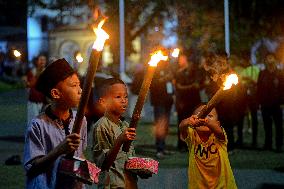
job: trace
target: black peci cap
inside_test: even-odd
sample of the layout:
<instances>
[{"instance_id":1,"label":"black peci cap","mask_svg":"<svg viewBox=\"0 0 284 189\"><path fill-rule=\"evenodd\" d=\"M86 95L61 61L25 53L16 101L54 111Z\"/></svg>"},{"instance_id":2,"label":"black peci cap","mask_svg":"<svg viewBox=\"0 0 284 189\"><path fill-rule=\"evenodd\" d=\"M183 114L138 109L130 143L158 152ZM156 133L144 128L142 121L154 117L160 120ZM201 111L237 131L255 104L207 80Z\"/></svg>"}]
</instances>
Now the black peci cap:
<instances>
[{"instance_id":1,"label":"black peci cap","mask_svg":"<svg viewBox=\"0 0 284 189\"><path fill-rule=\"evenodd\" d=\"M36 85L36 90L40 91L41 92L46 96L48 97L52 97L50 93L51 89L55 87L59 82L64 80L75 73L75 71L64 58L63 58L55 61L48 65L43 72L39 75Z\"/></svg>"}]
</instances>

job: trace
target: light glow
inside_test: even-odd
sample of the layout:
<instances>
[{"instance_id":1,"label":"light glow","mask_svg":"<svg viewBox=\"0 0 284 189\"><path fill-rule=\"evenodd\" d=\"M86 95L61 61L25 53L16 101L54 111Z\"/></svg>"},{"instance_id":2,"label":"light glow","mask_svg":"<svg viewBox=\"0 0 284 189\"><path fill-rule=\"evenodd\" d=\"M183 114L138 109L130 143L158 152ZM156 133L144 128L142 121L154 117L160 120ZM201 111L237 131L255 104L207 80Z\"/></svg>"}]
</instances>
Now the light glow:
<instances>
[{"instance_id":1,"label":"light glow","mask_svg":"<svg viewBox=\"0 0 284 189\"><path fill-rule=\"evenodd\" d=\"M83 58L81 54L82 53L77 53L76 55L76 59L78 63L82 63L84 59Z\"/></svg>"},{"instance_id":2,"label":"light glow","mask_svg":"<svg viewBox=\"0 0 284 189\"><path fill-rule=\"evenodd\" d=\"M180 49L179 48L175 48L172 53L172 55L171 53L172 57L177 58L179 55Z\"/></svg>"},{"instance_id":3,"label":"light glow","mask_svg":"<svg viewBox=\"0 0 284 189\"><path fill-rule=\"evenodd\" d=\"M20 58L21 54L18 50L14 50L13 52L14 56L18 58L19 56Z\"/></svg>"}]
</instances>

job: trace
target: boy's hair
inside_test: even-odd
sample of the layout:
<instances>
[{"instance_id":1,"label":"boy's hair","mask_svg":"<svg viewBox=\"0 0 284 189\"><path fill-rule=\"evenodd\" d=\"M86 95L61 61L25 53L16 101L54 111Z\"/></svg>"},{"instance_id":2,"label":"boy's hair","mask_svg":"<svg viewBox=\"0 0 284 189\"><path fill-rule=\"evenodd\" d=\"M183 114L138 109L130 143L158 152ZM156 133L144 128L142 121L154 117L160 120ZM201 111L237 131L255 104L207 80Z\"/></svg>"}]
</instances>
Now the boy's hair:
<instances>
[{"instance_id":1,"label":"boy's hair","mask_svg":"<svg viewBox=\"0 0 284 189\"><path fill-rule=\"evenodd\" d=\"M101 98L107 95L110 87L115 84L122 84L126 86L126 85L121 79L117 78L109 78L104 80L103 80L101 85L99 86L98 87L98 97Z\"/></svg>"},{"instance_id":2,"label":"boy's hair","mask_svg":"<svg viewBox=\"0 0 284 189\"><path fill-rule=\"evenodd\" d=\"M36 83L36 90L40 91L41 92L46 96L50 98L51 98L51 91L59 82L64 80L68 77L76 73L75 71L64 58L63 59L59 59L48 65L42 73L40 74Z\"/></svg>"}]
</instances>

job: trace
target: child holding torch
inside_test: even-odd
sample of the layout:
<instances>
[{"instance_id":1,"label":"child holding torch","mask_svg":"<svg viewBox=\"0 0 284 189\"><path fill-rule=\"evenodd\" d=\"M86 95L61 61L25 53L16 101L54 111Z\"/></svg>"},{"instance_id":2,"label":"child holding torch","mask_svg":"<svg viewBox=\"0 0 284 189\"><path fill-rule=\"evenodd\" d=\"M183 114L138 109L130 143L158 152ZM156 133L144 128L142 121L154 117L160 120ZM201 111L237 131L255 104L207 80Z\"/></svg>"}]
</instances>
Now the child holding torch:
<instances>
[{"instance_id":1,"label":"child holding torch","mask_svg":"<svg viewBox=\"0 0 284 189\"><path fill-rule=\"evenodd\" d=\"M137 175L126 170L124 166L128 159L134 155L134 149L132 145L129 151L127 152L122 151L121 147L123 143L134 140L136 135L136 128L129 128L127 122L122 120L122 116L127 109L128 103L128 95L126 85L120 79L110 78L105 80L99 88L99 102L105 109L105 115L94 124L92 131L93 136L91 137L92 143L93 158L97 166L101 167L102 171L99 180L98 188L137 188ZM144 176L139 174L141 178Z\"/></svg>"},{"instance_id":2,"label":"child holding torch","mask_svg":"<svg viewBox=\"0 0 284 189\"><path fill-rule=\"evenodd\" d=\"M220 126L220 122L218 120L218 116L215 108L209 113L205 119L197 117L198 114L205 105L204 105L197 108L192 116L182 121L179 126L181 139L187 143L189 152L189 165L188 170L189 184L188 188L231 188L229 189L237 188L233 174L228 157L227 148L227 137L224 129Z\"/></svg>"},{"instance_id":3,"label":"child holding torch","mask_svg":"<svg viewBox=\"0 0 284 189\"><path fill-rule=\"evenodd\" d=\"M25 140L24 161L24 165L27 177L26 184L26 188L30 189L57 188L63 189L66 188L72 189L74 188L79 189L84 187L81 182L69 176L61 174L57 171L61 157L74 151L75 151L74 155L82 158L87 144L87 134L86 119L83 120L80 134L74 133L70 134L73 128L76 112L71 109L78 106L82 92L80 85L80 82L76 73L65 59L59 59L47 66L45 70L40 75L36 84L36 89L41 92L47 97L51 99L51 105L47 107L45 111L34 119L31 122L27 129Z\"/></svg>"}]
</instances>

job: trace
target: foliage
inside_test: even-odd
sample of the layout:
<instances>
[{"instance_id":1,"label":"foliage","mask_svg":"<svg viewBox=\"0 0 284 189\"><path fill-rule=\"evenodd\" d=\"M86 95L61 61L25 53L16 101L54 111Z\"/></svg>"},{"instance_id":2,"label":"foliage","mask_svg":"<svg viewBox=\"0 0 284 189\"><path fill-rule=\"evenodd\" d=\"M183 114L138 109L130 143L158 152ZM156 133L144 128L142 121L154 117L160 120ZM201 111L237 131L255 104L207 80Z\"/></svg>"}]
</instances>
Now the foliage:
<instances>
[{"instance_id":1,"label":"foliage","mask_svg":"<svg viewBox=\"0 0 284 189\"><path fill-rule=\"evenodd\" d=\"M164 19L174 20L177 18L178 24L175 32L178 34L179 44L189 56L192 53L198 56L209 51L224 51L224 2L219 0L205 1L207 0L163 0L158 0L154 1L148 0L124 0L125 4L125 37L126 55L130 55L134 50L132 46L132 41L138 36L147 35L154 26L162 26ZM283 35L283 18L284 1L280 0L263 1L253 0L229 0L230 30L231 54L238 54L244 51L249 51L254 42L263 37L268 37L272 38ZM114 63L119 63L119 1L109 0L53 0L48 3L42 0L38 1L33 0L29 0L30 5L34 7L38 6L51 9L58 9L67 16L71 16L77 11L72 11L74 7L79 6L87 5L91 10L88 14L89 19L92 19L92 10L97 6L101 6L104 13L109 19L105 26L112 37L109 41L113 55ZM72 10L67 14L63 11ZM59 16L60 17L62 22L63 17ZM83 15L75 15L79 17Z\"/></svg>"},{"instance_id":2,"label":"foliage","mask_svg":"<svg viewBox=\"0 0 284 189\"><path fill-rule=\"evenodd\" d=\"M23 88L23 85L19 83L20 84L11 84L6 82L0 81L0 93L3 92L11 91L12 90L16 89Z\"/></svg>"},{"instance_id":3,"label":"foliage","mask_svg":"<svg viewBox=\"0 0 284 189\"><path fill-rule=\"evenodd\" d=\"M283 35L283 16L284 2L280 0L265 1L249 0L232 0L230 3L230 11L231 31L232 51L236 52L237 51L248 50L252 45L255 41L263 37L272 38L278 37Z\"/></svg>"}]
</instances>

